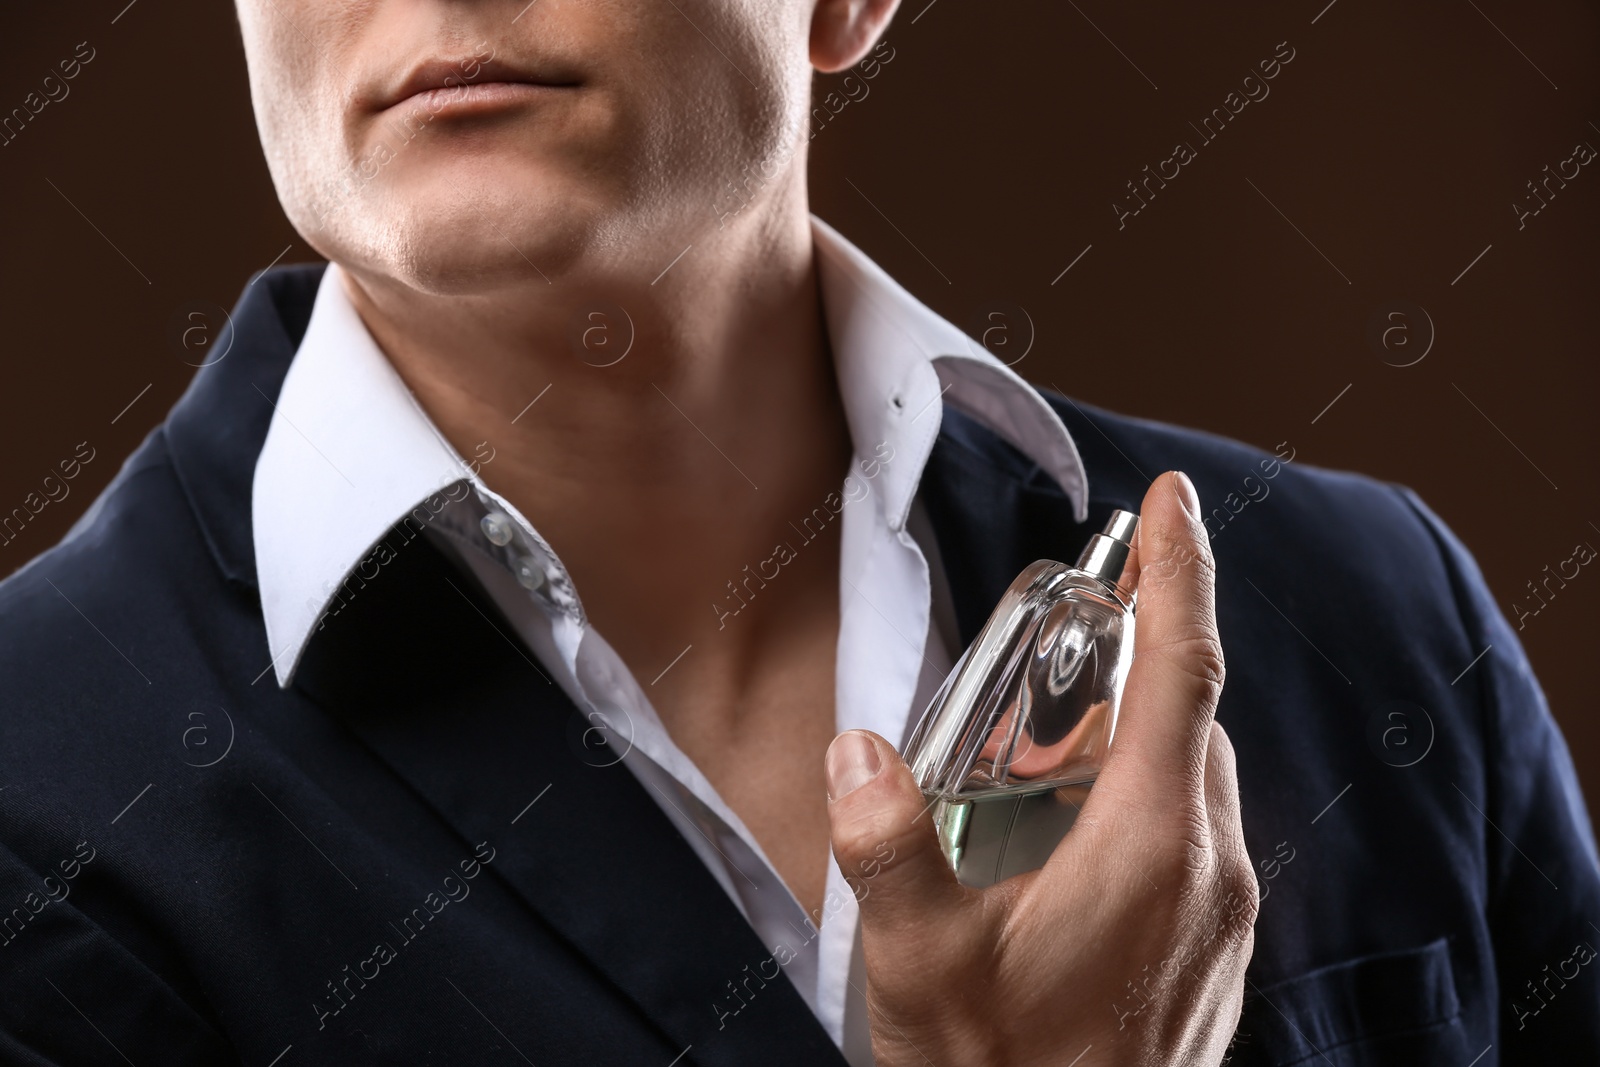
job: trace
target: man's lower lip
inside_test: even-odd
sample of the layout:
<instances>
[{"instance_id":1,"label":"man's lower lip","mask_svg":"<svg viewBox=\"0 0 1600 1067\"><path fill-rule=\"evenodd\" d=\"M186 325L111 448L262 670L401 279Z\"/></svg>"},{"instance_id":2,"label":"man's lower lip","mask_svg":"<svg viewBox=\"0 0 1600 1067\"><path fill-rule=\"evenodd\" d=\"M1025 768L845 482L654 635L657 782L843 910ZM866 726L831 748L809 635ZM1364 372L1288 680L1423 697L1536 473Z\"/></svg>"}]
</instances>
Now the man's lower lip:
<instances>
[{"instance_id":1,"label":"man's lower lip","mask_svg":"<svg viewBox=\"0 0 1600 1067\"><path fill-rule=\"evenodd\" d=\"M519 105L574 87L520 82L480 82L425 90L404 99L393 106L398 109L423 109L435 117L446 114L463 115L489 112Z\"/></svg>"}]
</instances>

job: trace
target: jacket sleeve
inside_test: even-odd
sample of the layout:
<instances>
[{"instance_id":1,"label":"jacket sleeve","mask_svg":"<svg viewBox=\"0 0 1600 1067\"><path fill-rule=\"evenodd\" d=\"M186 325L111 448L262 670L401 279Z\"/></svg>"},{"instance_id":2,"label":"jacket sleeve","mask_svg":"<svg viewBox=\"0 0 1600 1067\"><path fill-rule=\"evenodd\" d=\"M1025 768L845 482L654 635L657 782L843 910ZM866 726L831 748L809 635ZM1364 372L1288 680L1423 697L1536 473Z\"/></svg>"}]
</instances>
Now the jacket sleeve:
<instances>
[{"instance_id":1,"label":"jacket sleeve","mask_svg":"<svg viewBox=\"0 0 1600 1067\"><path fill-rule=\"evenodd\" d=\"M60 877L45 877L20 860L11 849L0 844L0 919L0 1063L24 1067L125 1067L128 1063L172 1065L176 1067L226 1067L240 1061L228 1042L193 1007L121 943L74 906L73 882Z\"/></svg>"},{"instance_id":2,"label":"jacket sleeve","mask_svg":"<svg viewBox=\"0 0 1600 1067\"><path fill-rule=\"evenodd\" d=\"M1570 754L1516 633L1491 596L1479 568L1464 545L1412 490L1402 488L1402 493L1435 535L1449 569L1468 636L1481 656L1455 684L1474 686L1482 706L1484 780L1474 786L1463 781L1461 803L1479 806L1487 843L1486 910L1495 950L1499 1012L1497 1051L1502 1064L1600 1062L1600 895L1600 859Z\"/></svg>"}]
</instances>

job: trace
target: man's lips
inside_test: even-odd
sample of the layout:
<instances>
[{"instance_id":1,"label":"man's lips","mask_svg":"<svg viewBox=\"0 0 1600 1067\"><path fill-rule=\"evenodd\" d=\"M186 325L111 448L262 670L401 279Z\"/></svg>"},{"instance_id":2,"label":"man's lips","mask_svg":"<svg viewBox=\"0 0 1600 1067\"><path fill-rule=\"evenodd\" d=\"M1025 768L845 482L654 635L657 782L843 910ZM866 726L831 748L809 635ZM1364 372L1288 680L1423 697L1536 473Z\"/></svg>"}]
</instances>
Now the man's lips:
<instances>
[{"instance_id":1,"label":"man's lips","mask_svg":"<svg viewBox=\"0 0 1600 1067\"><path fill-rule=\"evenodd\" d=\"M568 90L571 86L553 86L540 83L488 81L424 90L402 99L396 106L396 112L412 115L425 110L431 118L486 115L554 93Z\"/></svg>"},{"instance_id":2,"label":"man's lips","mask_svg":"<svg viewBox=\"0 0 1600 1067\"><path fill-rule=\"evenodd\" d=\"M470 57L457 61L431 59L416 66L387 91L377 95L374 104L377 111L409 102L425 105L435 111L445 107L495 105L525 99L539 90L576 87L579 83L576 78L563 72L536 70L531 65L521 66L494 58L486 60Z\"/></svg>"}]
</instances>

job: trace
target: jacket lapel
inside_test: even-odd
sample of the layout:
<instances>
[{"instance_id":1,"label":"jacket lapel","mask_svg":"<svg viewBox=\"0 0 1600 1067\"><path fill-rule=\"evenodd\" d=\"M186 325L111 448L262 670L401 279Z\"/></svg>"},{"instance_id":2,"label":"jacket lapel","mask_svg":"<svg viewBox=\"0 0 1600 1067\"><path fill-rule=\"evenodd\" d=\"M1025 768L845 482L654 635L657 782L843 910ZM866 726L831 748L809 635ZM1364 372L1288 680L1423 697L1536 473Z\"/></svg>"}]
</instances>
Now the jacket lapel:
<instances>
[{"instance_id":1,"label":"jacket lapel","mask_svg":"<svg viewBox=\"0 0 1600 1067\"><path fill-rule=\"evenodd\" d=\"M279 268L253 277L214 344L212 361L198 370L163 425L175 469L188 492L188 500L218 566L229 579L254 587L256 579L251 523L251 489L254 471L286 373L306 328L325 265L317 264Z\"/></svg>"},{"instance_id":2,"label":"jacket lapel","mask_svg":"<svg viewBox=\"0 0 1600 1067\"><path fill-rule=\"evenodd\" d=\"M707 1065L843 1063L839 1053L792 985L783 979L770 981L734 1017L720 1018L714 1005L737 1006L729 991L772 956L672 823L619 758L596 748L603 741L559 687L552 685L514 643L514 632L490 601L421 536L398 550L395 557L310 643L295 683L349 728L471 846L484 839L507 842L491 868L577 950L591 961L680 1047L692 1048L683 1061Z\"/></svg>"}]
</instances>

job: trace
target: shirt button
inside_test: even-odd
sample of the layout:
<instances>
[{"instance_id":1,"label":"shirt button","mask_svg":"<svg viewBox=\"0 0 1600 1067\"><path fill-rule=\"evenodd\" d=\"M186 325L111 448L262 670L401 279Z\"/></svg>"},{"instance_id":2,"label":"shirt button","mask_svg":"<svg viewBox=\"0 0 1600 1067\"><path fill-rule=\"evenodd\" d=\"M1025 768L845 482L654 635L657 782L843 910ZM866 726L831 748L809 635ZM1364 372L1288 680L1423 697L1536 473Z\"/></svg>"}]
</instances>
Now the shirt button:
<instances>
[{"instance_id":1,"label":"shirt button","mask_svg":"<svg viewBox=\"0 0 1600 1067\"><path fill-rule=\"evenodd\" d=\"M547 577L544 570L532 559L524 556L515 563L515 574L518 581L522 586L530 591L537 592L546 585Z\"/></svg>"},{"instance_id":2,"label":"shirt button","mask_svg":"<svg viewBox=\"0 0 1600 1067\"><path fill-rule=\"evenodd\" d=\"M490 543L496 546L504 546L510 543L514 534L514 524L507 515L497 512L491 512L481 517L480 526L485 537Z\"/></svg>"}]
</instances>

